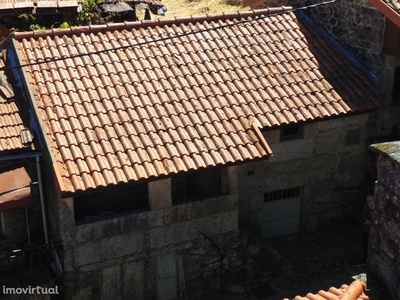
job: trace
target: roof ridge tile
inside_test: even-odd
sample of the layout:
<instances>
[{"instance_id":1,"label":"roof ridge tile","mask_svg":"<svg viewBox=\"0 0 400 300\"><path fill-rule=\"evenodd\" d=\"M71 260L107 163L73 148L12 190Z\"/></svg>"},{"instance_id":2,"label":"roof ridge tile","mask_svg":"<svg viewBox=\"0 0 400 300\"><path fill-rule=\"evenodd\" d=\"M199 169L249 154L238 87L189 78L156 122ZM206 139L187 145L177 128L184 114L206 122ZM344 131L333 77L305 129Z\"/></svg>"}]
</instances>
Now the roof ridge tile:
<instances>
[{"instance_id":1,"label":"roof ridge tile","mask_svg":"<svg viewBox=\"0 0 400 300\"><path fill-rule=\"evenodd\" d=\"M289 13L293 10L291 6L282 6L278 7L271 7L253 10L232 12L217 14L194 15L181 17L176 17L168 19L145 20L129 22L131 21L126 21L118 23L110 23L98 25L76 26L68 28L56 28L46 30L42 30L19 32L13 32L12 36L18 40L31 37L42 37L78 34L106 30L120 30L137 28L163 26L180 23L185 23L205 21L213 21L217 20L224 21L230 19L238 19L252 17L258 17L264 15L268 15L282 13Z\"/></svg>"}]
</instances>

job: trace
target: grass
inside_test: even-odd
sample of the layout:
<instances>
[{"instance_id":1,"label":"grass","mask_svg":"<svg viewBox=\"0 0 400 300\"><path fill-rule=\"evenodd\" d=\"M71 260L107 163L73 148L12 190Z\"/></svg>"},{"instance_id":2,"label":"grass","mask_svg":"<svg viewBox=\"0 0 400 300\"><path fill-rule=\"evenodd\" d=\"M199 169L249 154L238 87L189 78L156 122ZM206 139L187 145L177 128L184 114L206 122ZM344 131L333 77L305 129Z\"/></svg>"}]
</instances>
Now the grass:
<instances>
[{"instance_id":1,"label":"grass","mask_svg":"<svg viewBox=\"0 0 400 300\"><path fill-rule=\"evenodd\" d=\"M224 12L235 12L239 11L248 10L250 7L242 7L242 0L162 0L162 2L168 10L164 18L172 18L176 16L205 15L203 14L218 14ZM229 5L231 4L239 4L237 5ZM156 18L153 15L152 18Z\"/></svg>"}]
</instances>

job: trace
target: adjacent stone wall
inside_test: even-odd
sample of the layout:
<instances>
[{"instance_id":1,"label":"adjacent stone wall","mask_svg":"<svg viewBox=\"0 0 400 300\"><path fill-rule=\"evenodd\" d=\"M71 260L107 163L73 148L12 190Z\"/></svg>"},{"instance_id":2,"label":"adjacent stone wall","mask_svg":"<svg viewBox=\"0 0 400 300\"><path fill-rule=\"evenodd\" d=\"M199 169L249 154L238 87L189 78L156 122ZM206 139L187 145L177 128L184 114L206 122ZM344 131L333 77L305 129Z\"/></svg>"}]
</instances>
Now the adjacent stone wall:
<instances>
[{"instance_id":1,"label":"adjacent stone wall","mask_svg":"<svg viewBox=\"0 0 400 300\"><path fill-rule=\"evenodd\" d=\"M273 151L273 156L267 160L248 164L241 167L239 171L239 221L246 227L254 231L259 231L261 222L261 209L264 203L264 193L295 187L302 187L301 231L315 230L320 223L341 217L351 212L354 206L364 199L365 193L365 179L367 164L368 130L366 126L370 114L364 114L307 124L305 126L303 139L283 142L279 142L280 129L265 132L265 136Z\"/></svg>"},{"instance_id":2,"label":"adjacent stone wall","mask_svg":"<svg viewBox=\"0 0 400 300\"><path fill-rule=\"evenodd\" d=\"M400 111L400 105L392 106L392 92L394 84L396 84L394 80L395 68L400 66L400 57L385 55L384 58L384 68L380 80L380 87L379 92L382 103L380 110L376 115L373 123L370 127L372 142L375 143L393 141L400 139L400 121L399 117Z\"/></svg>"},{"instance_id":3,"label":"adjacent stone wall","mask_svg":"<svg viewBox=\"0 0 400 300\"><path fill-rule=\"evenodd\" d=\"M375 190L376 208L374 212L374 222L371 228L369 256L369 269L371 277L376 280L385 287L393 295L400 295L400 275L398 271L400 267L400 201L400 142L389 143L372 145L373 149L379 153L377 164L378 179L375 185Z\"/></svg>"},{"instance_id":4,"label":"adjacent stone wall","mask_svg":"<svg viewBox=\"0 0 400 300\"><path fill-rule=\"evenodd\" d=\"M250 271L243 271L250 258L246 253L247 240L240 237L238 227L237 167L229 167L228 171L230 194L204 200L177 205L172 205L168 193L169 179L152 182L149 187L152 189L150 202L153 210L129 214L86 224L74 226L73 198L63 199L59 214L62 240L64 245L63 256L65 272L65 294L67 299L156 299L157 287L156 261L158 256L170 253L176 255L177 263L178 292L180 296L195 298L204 296L207 291L221 288L221 267L224 271L225 282L232 282L241 276L251 276ZM166 193L166 200L159 197Z\"/></svg>"},{"instance_id":5,"label":"adjacent stone wall","mask_svg":"<svg viewBox=\"0 0 400 300\"><path fill-rule=\"evenodd\" d=\"M378 11L366 0L347 0L325 5L321 5L314 8L310 8L303 11L312 19L323 28L337 41L346 49L352 53L367 68L374 73L379 74L383 71L383 61L381 55L381 50L383 43L383 36L385 25L385 17ZM308 5L321 3L321 0L267 0L254 8L269 6L271 7L283 5L297 7Z\"/></svg>"}]
</instances>

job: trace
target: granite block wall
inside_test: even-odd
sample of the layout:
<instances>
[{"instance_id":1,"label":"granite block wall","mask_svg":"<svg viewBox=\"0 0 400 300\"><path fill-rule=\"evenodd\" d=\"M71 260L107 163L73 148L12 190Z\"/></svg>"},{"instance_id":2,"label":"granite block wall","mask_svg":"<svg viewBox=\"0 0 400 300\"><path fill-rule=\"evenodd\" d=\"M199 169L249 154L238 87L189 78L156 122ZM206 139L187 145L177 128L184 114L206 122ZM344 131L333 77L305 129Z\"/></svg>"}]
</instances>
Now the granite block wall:
<instances>
[{"instance_id":1,"label":"granite block wall","mask_svg":"<svg viewBox=\"0 0 400 300\"><path fill-rule=\"evenodd\" d=\"M238 224L237 167L228 167L229 194L193 202L189 202L178 205L172 205L168 190L170 179L166 179L152 182L149 186L151 190L149 202L151 209L145 211L129 213L90 223L74 225L74 205L73 198L62 199L59 210L61 239L63 243L64 284L63 295L65 299L158 299L158 291L161 287L158 263L160 257L172 256L178 296L193 299L205 296L209 291L222 288L226 284L232 284L254 275L250 266L251 256L258 251L252 251L247 239L239 233Z\"/></svg>"},{"instance_id":2,"label":"granite block wall","mask_svg":"<svg viewBox=\"0 0 400 300\"><path fill-rule=\"evenodd\" d=\"M241 166L239 170L239 222L254 232L259 231L262 217L262 208L264 204L264 194L270 192L288 188L301 187L302 191L301 200L301 218L300 231L315 231L323 222L344 217L353 211L365 197L368 148L368 130L366 125L369 119L369 114L363 114L312 123L304 125L304 135L302 139L279 142L280 129L264 131L264 134L273 152L273 156L266 161L256 162Z\"/></svg>"},{"instance_id":3,"label":"granite block wall","mask_svg":"<svg viewBox=\"0 0 400 300\"><path fill-rule=\"evenodd\" d=\"M388 292L394 296L400 295L400 215L400 159L399 142L378 144L372 146L378 154L377 167L378 178L375 187L376 208L374 212L374 220L371 229L368 260L369 268L369 272L372 278L376 280L387 289Z\"/></svg>"}]
</instances>

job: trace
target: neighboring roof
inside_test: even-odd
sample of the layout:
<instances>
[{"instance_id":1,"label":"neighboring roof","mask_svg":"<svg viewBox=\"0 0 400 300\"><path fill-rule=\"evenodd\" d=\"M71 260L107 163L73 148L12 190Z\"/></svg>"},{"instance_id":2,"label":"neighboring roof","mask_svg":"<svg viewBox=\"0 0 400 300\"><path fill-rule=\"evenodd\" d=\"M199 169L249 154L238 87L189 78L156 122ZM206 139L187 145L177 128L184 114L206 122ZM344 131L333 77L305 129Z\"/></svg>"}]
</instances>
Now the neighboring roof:
<instances>
[{"instance_id":1,"label":"neighboring roof","mask_svg":"<svg viewBox=\"0 0 400 300\"><path fill-rule=\"evenodd\" d=\"M321 290L316 294L309 293L304 297L300 296L296 296L293 300L331 300L335 299L340 300L338 299L355 300L369 300L369 298L364 292L366 286L365 282L360 280L356 280L349 285L344 284L339 288L332 287L327 291ZM288 300L287 298L283 300Z\"/></svg>"},{"instance_id":2,"label":"neighboring roof","mask_svg":"<svg viewBox=\"0 0 400 300\"><path fill-rule=\"evenodd\" d=\"M20 15L24 13L42 13L67 12L72 10L78 12L78 6L85 0L0 0L0 15ZM163 6L162 2L158 0L117 0L119 1L111 0L103 0L102 3L105 4L109 4L117 2L128 2L131 4L147 4L151 6Z\"/></svg>"},{"instance_id":3,"label":"neighboring roof","mask_svg":"<svg viewBox=\"0 0 400 300\"><path fill-rule=\"evenodd\" d=\"M30 186L32 181L24 167L15 165L8 165L8 166L0 168L0 211L4 211L29 206L29 199L31 194L31 190Z\"/></svg>"},{"instance_id":4,"label":"neighboring roof","mask_svg":"<svg viewBox=\"0 0 400 300\"><path fill-rule=\"evenodd\" d=\"M14 15L18 16L24 13L51 13L58 12L64 10L71 11L71 9L76 11L78 7L78 0L0 0L0 15Z\"/></svg>"},{"instance_id":5,"label":"neighboring roof","mask_svg":"<svg viewBox=\"0 0 400 300\"><path fill-rule=\"evenodd\" d=\"M295 14L289 13L267 16L272 13L283 12L288 8L277 8L210 16L202 16L93 26L43 32L16 33L15 38L23 63L32 63L25 68L63 179L63 192L74 192L106 185L151 178L206 167L264 158L269 155L269 148L258 134L256 123L263 127L270 127L367 111L378 106L377 87L372 81L314 31L298 23ZM36 65L44 59L49 63ZM107 51L121 46L119 50Z\"/></svg>"},{"instance_id":6,"label":"neighboring roof","mask_svg":"<svg viewBox=\"0 0 400 300\"><path fill-rule=\"evenodd\" d=\"M16 103L16 99L12 87L6 82L6 78L2 72L0 72L0 152L16 150L30 147L29 143L23 144L21 137L21 132L26 129L21 118L21 117L19 108ZM4 64L2 60L0 60L0 67L4 67Z\"/></svg>"},{"instance_id":7,"label":"neighboring roof","mask_svg":"<svg viewBox=\"0 0 400 300\"><path fill-rule=\"evenodd\" d=\"M109 12L116 13L129 11L133 11L133 9L130 5L125 2L124 2L120 1L122 2L117 2L106 4L102 4L101 6L105 12L111 13Z\"/></svg>"},{"instance_id":8,"label":"neighboring roof","mask_svg":"<svg viewBox=\"0 0 400 300\"><path fill-rule=\"evenodd\" d=\"M395 24L400 27L400 1L398 0L368 0L371 4L389 19Z\"/></svg>"},{"instance_id":9,"label":"neighboring roof","mask_svg":"<svg viewBox=\"0 0 400 300\"><path fill-rule=\"evenodd\" d=\"M398 0L385 0L385 2L386 2L388 6L392 7L395 11L399 13L400 11L400 1Z\"/></svg>"}]
</instances>

